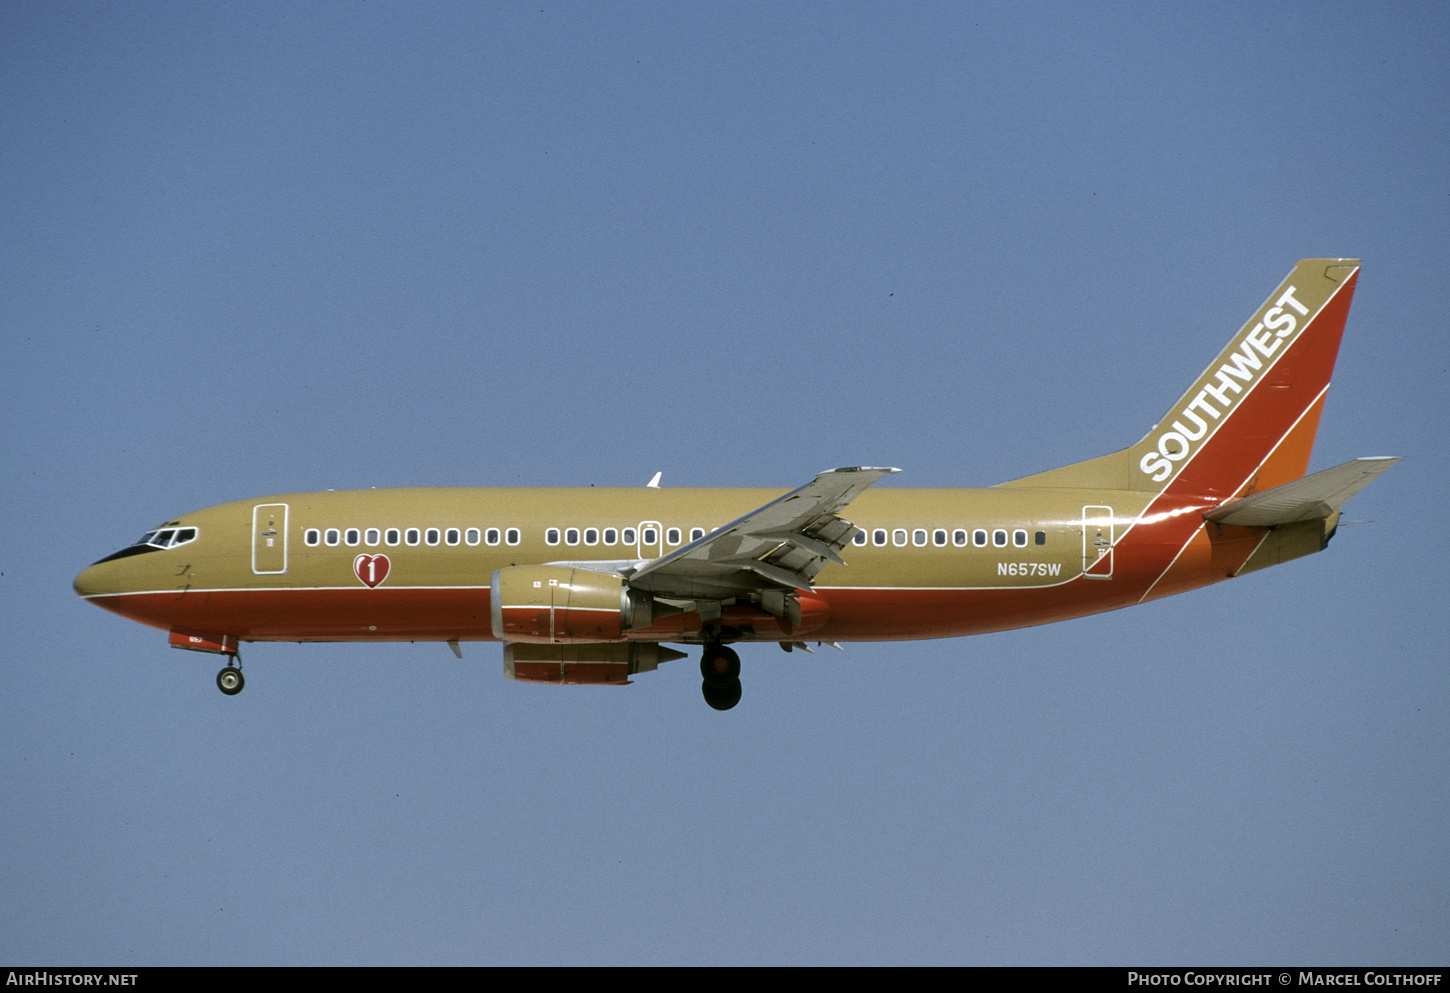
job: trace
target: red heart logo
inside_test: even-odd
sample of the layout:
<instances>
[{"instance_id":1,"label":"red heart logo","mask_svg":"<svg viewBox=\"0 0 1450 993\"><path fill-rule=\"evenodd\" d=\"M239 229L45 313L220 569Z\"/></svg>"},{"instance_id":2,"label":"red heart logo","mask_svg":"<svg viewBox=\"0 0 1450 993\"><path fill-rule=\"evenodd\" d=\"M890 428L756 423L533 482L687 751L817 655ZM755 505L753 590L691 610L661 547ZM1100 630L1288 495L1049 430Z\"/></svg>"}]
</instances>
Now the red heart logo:
<instances>
[{"instance_id":1,"label":"red heart logo","mask_svg":"<svg viewBox=\"0 0 1450 993\"><path fill-rule=\"evenodd\" d=\"M375 588L385 580L389 572L390 562L385 554L370 555L366 554L360 554L355 559L353 565L354 571L360 581L370 588Z\"/></svg>"}]
</instances>

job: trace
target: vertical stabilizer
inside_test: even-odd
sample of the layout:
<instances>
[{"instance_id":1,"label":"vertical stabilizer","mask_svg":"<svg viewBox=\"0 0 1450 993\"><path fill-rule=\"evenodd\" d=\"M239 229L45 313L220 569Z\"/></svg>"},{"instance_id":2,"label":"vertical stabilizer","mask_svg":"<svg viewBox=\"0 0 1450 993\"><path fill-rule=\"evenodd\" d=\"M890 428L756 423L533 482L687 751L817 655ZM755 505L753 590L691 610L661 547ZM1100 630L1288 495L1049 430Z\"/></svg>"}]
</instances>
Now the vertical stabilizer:
<instances>
[{"instance_id":1,"label":"vertical stabilizer","mask_svg":"<svg viewBox=\"0 0 1450 993\"><path fill-rule=\"evenodd\" d=\"M1286 482L1304 476L1358 273L1358 259L1309 259L1300 261L1225 348L1142 441L1123 451L1004 484L1009 487L1072 487L1124 489L1160 493L1170 490L1225 498Z\"/></svg>"}]
</instances>

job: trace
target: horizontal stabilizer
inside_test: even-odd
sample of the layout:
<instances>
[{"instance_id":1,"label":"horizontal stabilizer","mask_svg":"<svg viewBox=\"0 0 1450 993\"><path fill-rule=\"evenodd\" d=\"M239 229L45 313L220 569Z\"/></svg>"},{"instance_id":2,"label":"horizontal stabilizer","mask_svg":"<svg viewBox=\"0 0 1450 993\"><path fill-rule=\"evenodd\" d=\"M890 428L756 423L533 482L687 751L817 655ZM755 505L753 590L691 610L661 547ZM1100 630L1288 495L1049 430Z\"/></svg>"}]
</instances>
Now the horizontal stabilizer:
<instances>
[{"instance_id":1,"label":"horizontal stabilizer","mask_svg":"<svg viewBox=\"0 0 1450 993\"><path fill-rule=\"evenodd\" d=\"M1254 527L1267 527L1327 518L1339 510L1352 497L1400 459L1396 457L1369 457L1355 460L1251 495L1204 513L1204 519L1218 523Z\"/></svg>"}]
</instances>

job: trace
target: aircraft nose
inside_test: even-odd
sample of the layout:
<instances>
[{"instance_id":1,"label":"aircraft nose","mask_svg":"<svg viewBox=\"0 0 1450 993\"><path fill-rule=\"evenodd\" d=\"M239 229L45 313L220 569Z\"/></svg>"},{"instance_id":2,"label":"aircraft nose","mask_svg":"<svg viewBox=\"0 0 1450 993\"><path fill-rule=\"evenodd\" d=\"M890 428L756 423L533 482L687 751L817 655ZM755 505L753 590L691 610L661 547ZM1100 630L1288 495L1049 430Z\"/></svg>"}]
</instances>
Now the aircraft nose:
<instances>
[{"instance_id":1,"label":"aircraft nose","mask_svg":"<svg viewBox=\"0 0 1450 993\"><path fill-rule=\"evenodd\" d=\"M115 562L103 561L93 564L80 572L74 580L73 587L78 596L86 598L124 592L121 571Z\"/></svg>"},{"instance_id":2,"label":"aircraft nose","mask_svg":"<svg viewBox=\"0 0 1450 993\"><path fill-rule=\"evenodd\" d=\"M76 576L73 585L76 594L84 598L103 592L99 566L91 565Z\"/></svg>"}]
</instances>

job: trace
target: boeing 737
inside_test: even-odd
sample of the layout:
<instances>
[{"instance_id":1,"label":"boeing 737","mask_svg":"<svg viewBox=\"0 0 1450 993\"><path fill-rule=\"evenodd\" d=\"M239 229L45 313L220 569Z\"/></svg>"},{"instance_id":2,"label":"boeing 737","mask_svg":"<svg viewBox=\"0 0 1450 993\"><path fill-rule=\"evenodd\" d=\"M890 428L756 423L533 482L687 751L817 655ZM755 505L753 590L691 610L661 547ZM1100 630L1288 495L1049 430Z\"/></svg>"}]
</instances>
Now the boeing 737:
<instances>
[{"instance_id":1,"label":"boeing 737","mask_svg":"<svg viewBox=\"0 0 1450 993\"><path fill-rule=\"evenodd\" d=\"M1139 443L1098 458L979 490L870 488L895 468L830 469L795 490L661 488L657 480L638 488L419 488L290 494L226 503L170 519L77 576L76 593L101 607L168 633L172 647L227 657L216 683L229 696L242 690L241 642L433 641L447 643L461 659L461 641L500 641L508 678L547 683L618 684L684 655L664 643L700 645L703 693L710 707L726 711L741 699L740 660L731 643L772 641L788 652L818 644L954 637L1030 626L1121 608L1207 585L1320 551L1335 534L1345 502L1399 459L1365 458L1305 476L1359 269L1357 259L1312 259L1299 262L1220 354Z\"/></svg>"}]
</instances>

